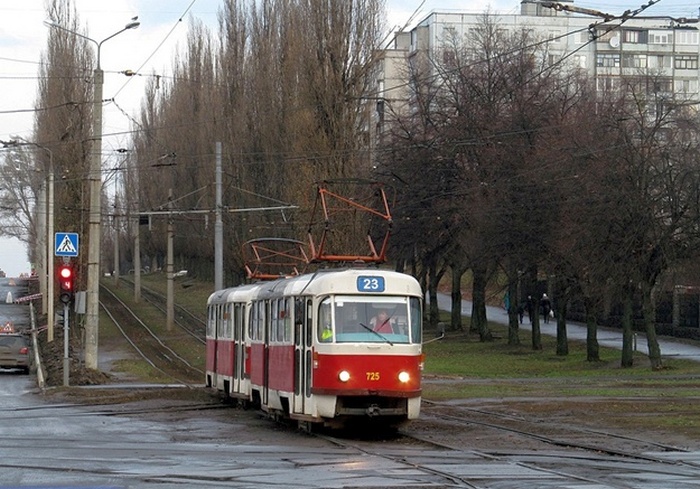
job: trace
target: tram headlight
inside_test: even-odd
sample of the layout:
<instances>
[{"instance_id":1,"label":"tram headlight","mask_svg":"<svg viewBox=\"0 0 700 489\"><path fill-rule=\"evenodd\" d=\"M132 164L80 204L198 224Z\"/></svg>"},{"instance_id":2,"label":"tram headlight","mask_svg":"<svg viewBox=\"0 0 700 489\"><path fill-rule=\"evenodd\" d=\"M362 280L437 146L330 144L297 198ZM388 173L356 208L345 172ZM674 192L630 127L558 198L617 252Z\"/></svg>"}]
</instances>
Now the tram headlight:
<instances>
[{"instance_id":1,"label":"tram headlight","mask_svg":"<svg viewBox=\"0 0 700 489\"><path fill-rule=\"evenodd\" d=\"M410 374L409 373L405 371L401 371L398 376L398 378L401 383L405 383L409 382L410 378Z\"/></svg>"},{"instance_id":2,"label":"tram headlight","mask_svg":"<svg viewBox=\"0 0 700 489\"><path fill-rule=\"evenodd\" d=\"M340 372L339 371L338 377L341 382L345 382L349 381L350 377L350 373L348 371L344 370Z\"/></svg>"}]
</instances>

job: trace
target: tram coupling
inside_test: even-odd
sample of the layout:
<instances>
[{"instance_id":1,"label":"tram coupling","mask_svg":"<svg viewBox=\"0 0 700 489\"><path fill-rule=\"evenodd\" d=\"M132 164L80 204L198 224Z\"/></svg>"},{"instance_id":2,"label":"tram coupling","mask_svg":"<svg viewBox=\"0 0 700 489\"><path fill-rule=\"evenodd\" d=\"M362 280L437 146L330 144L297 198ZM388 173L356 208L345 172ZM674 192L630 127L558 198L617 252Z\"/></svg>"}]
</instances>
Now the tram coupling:
<instances>
[{"instance_id":1,"label":"tram coupling","mask_svg":"<svg viewBox=\"0 0 700 489\"><path fill-rule=\"evenodd\" d=\"M366 409L366 413L368 417L373 417L381 415L381 409L378 405L374 404L372 405L371 405Z\"/></svg>"}]
</instances>

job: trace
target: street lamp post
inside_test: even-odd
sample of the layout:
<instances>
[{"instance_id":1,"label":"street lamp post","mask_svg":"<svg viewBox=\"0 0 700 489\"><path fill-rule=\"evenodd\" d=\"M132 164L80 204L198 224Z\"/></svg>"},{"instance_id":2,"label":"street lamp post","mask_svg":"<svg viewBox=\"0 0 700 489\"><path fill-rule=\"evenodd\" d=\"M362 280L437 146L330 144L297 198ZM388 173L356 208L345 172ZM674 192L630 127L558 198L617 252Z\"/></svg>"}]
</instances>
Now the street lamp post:
<instances>
[{"instance_id":1,"label":"street lamp post","mask_svg":"<svg viewBox=\"0 0 700 489\"><path fill-rule=\"evenodd\" d=\"M92 133L93 139L89 176L89 187L90 203L88 237L87 290L87 301L85 331L85 364L87 368L98 369L98 358L99 300L101 218L101 162L102 140L102 105L104 74L101 68L101 46L108 40L127 30L137 28L141 23L134 21L130 22L122 29L99 42L93 39L59 25L54 22L46 21L47 25L73 34L95 44L97 51L96 67L94 71L94 92L93 99L94 107Z\"/></svg>"}]
</instances>

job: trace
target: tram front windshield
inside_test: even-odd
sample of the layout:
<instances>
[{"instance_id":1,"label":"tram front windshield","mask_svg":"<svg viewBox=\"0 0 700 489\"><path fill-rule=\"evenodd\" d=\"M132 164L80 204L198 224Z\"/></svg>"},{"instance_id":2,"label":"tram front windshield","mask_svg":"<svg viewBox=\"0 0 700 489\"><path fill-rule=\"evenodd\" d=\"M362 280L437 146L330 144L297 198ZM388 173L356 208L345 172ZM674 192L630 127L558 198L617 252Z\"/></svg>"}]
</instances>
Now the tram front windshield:
<instances>
[{"instance_id":1,"label":"tram front windshield","mask_svg":"<svg viewBox=\"0 0 700 489\"><path fill-rule=\"evenodd\" d=\"M387 342L392 343L421 343L422 318L419 299L412 297L388 296L377 297L359 296L335 296L329 297L322 301L319 312L319 341L324 342L349 343L365 342L378 343Z\"/></svg>"}]
</instances>

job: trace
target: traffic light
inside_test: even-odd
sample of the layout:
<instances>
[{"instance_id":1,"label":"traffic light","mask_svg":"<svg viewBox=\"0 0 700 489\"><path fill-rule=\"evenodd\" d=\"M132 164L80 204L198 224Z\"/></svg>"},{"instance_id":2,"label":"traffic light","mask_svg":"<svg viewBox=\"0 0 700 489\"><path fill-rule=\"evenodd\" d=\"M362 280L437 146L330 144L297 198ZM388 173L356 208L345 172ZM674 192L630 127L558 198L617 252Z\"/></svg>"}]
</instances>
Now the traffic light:
<instances>
[{"instance_id":1,"label":"traffic light","mask_svg":"<svg viewBox=\"0 0 700 489\"><path fill-rule=\"evenodd\" d=\"M73 300L74 290L74 271L71 265L63 264L58 267L59 293L59 300L64 304L68 304Z\"/></svg>"}]
</instances>

